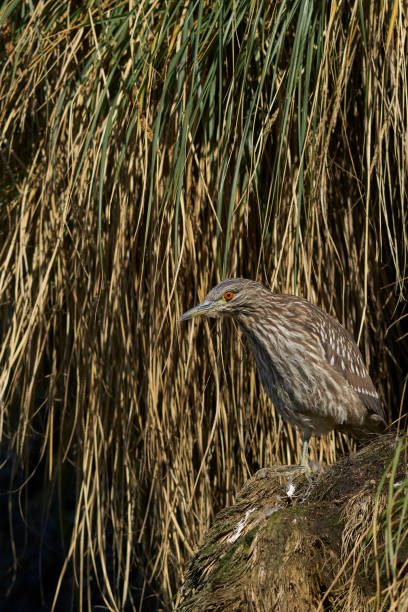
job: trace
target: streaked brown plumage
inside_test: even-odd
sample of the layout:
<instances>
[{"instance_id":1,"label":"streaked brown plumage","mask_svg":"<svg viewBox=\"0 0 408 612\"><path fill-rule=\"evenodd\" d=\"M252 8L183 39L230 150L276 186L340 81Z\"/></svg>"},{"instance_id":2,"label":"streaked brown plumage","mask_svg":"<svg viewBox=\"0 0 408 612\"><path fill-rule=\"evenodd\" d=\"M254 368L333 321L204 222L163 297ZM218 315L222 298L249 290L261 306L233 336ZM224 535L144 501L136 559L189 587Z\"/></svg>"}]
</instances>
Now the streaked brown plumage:
<instances>
[{"instance_id":1,"label":"streaked brown plumage","mask_svg":"<svg viewBox=\"0 0 408 612\"><path fill-rule=\"evenodd\" d=\"M291 295L274 294L256 281L239 278L222 281L209 292L203 303L188 311L180 317L180 321L202 315L212 317L230 316L238 323L252 348L262 384L279 414L287 421L304 432L302 465L307 465L307 446L311 434L324 434L333 429L349 432L358 438L367 437L380 433L385 427L384 414L377 393L362 359L361 353L350 334L332 317L303 298Z\"/></svg>"}]
</instances>

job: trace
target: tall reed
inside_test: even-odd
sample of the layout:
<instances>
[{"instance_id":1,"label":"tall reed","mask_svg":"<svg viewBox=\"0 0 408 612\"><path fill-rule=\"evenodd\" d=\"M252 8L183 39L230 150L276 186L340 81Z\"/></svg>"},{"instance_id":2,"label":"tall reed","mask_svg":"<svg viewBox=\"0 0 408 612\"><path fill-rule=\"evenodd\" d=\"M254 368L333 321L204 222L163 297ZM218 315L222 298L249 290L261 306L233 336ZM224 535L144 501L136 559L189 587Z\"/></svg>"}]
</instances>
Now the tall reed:
<instances>
[{"instance_id":1,"label":"tall reed","mask_svg":"<svg viewBox=\"0 0 408 612\"><path fill-rule=\"evenodd\" d=\"M182 2L66 2L13 0L0 11L3 48L0 89L1 151L1 308L0 431L10 472L8 505L11 526L22 513L30 536L30 497L30 477L42 481L43 527L57 519L65 553L57 584L46 584L44 596L58 608L62 590L72 582L76 609L90 608L95 601L112 610L139 608L156 592L167 607L181 581L183 567L219 508L232 502L243 481L261 465L299 460L299 435L278 420L256 378L253 361L238 331L228 324L208 323L180 328L176 317L199 300L220 278L239 275L258 279L276 291L300 293L333 314L356 336L391 421L402 414L407 379L406 294L407 260L407 10L398 0L375 3L296 0L291 3L241 0ZM313 458L331 463L354 442L334 434L311 444ZM15 575L22 550L13 548ZM73 512L65 512L68 497L73 499Z\"/></svg>"}]
</instances>

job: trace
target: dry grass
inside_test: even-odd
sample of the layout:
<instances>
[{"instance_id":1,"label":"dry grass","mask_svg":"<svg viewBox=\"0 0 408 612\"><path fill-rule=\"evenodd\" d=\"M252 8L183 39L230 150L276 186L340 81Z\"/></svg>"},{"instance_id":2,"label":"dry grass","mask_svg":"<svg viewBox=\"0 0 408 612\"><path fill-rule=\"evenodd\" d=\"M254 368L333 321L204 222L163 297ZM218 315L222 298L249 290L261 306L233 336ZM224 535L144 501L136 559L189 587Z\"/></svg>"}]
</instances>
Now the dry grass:
<instances>
[{"instance_id":1,"label":"dry grass","mask_svg":"<svg viewBox=\"0 0 408 612\"><path fill-rule=\"evenodd\" d=\"M391 421L403 413L408 353L403 327L406 319L408 98L407 79L407 13L402 2L385 0L382 4L295 2L290 10L287 2L165 3L88 2L86 6L48 0L35 3L14 2L1 9L0 24L6 57L1 64L1 305L0 433L11 469L10 490L30 485L15 482L17 470L43 478L44 523L52 517L51 499L59 499L59 522L66 558L54 595L72 574L77 610L91 606L96 594L108 609L141 608L144 595L156 590L168 606L181 580L183 566L219 508L231 502L242 483L258 466L299 460L299 435L279 422L258 383L248 349L232 326L206 323L179 328L176 316L199 300L223 276L255 277L279 291L300 293L338 317L357 338ZM353 443L335 435L312 443L312 458L332 462ZM72 517L63 512L68 490L75 500ZM10 494L10 522L18 511L18 497ZM21 512L29 523L30 503L22 498Z\"/></svg>"},{"instance_id":2,"label":"dry grass","mask_svg":"<svg viewBox=\"0 0 408 612\"><path fill-rule=\"evenodd\" d=\"M406 610L408 598L407 558L408 539L407 452L407 437L403 436L397 441L395 454L381 478L375 499L367 491L361 491L349 499L343 510L342 521L344 525L342 547L343 563L320 603L319 610L323 610L326 599L335 596L332 608L351 611L369 608L375 610ZM362 584L375 581L376 585L375 595L363 604ZM348 575L345 588L343 584L339 589L339 581ZM370 480L368 485L375 483L375 480ZM336 597L336 589L340 593Z\"/></svg>"}]
</instances>

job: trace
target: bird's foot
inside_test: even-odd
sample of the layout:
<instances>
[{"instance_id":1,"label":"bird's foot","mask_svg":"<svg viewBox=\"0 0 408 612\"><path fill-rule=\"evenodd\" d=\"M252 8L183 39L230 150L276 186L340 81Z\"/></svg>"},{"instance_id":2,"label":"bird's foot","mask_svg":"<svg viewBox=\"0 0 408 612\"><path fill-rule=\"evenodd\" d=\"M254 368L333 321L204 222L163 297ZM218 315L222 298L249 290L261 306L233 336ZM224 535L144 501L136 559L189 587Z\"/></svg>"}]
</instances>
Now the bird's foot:
<instances>
[{"instance_id":1,"label":"bird's foot","mask_svg":"<svg viewBox=\"0 0 408 612\"><path fill-rule=\"evenodd\" d=\"M291 477L301 473L305 473L309 475L313 472L311 468L308 464L302 465L304 464L299 464L295 465L273 466L274 473L284 476L289 476Z\"/></svg>"},{"instance_id":2,"label":"bird's foot","mask_svg":"<svg viewBox=\"0 0 408 612\"><path fill-rule=\"evenodd\" d=\"M286 492L289 497L293 496L295 491L300 483L302 481L306 478L307 482L311 480L312 471L311 467L307 464L294 465L273 466L273 474L284 477L288 477L285 488Z\"/></svg>"},{"instance_id":3,"label":"bird's foot","mask_svg":"<svg viewBox=\"0 0 408 612\"><path fill-rule=\"evenodd\" d=\"M308 464L302 465L292 466L293 468L286 483L286 495L291 499L296 497L296 492L300 485L305 484L305 480L310 483L311 479L312 470Z\"/></svg>"}]
</instances>

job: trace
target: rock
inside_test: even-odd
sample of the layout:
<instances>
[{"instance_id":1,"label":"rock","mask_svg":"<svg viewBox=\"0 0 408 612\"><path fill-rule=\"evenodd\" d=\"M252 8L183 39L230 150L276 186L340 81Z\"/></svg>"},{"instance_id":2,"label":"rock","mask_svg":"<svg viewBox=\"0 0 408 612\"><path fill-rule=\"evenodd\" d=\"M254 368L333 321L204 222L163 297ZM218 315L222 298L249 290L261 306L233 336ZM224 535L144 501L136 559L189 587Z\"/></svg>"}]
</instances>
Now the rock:
<instances>
[{"instance_id":1,"label":"rock","mask_svg":"<svg viewBox=\"0 0 408 612\"><path fill-rule=\"evenodd\" d=\"M315 468L310 476L303 473L293 473L288 484L287 468L263 468L247 481L238 495L236 504L219 512L201 547L189 563L183 584L178 594L175 608L180 611L243 610L288 611L318 610L324 597L325 607L334 604L337 609L343 609L346 602L353 611L368 609L368 601L375 595L377 586L375 572L352 572L352 564L359 550L354 546L364 541L366 561L374 558L372 541L367 534L374 515L386 506L387 491L376 492L382 477L393 458L397 442L395 433L380 437L353 455L348 456L323 470ZM406 477L406 456L401 452L394 476L395 480Z\"/></svg>"}]
</instances>

